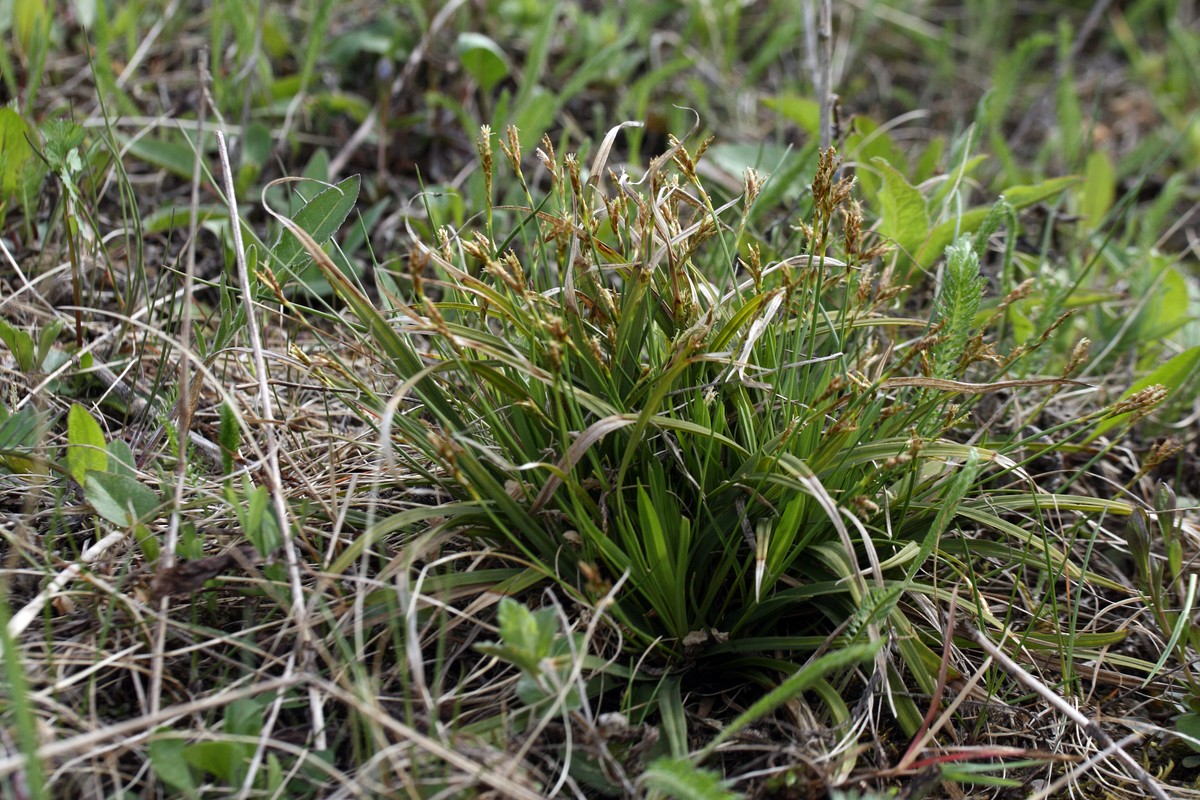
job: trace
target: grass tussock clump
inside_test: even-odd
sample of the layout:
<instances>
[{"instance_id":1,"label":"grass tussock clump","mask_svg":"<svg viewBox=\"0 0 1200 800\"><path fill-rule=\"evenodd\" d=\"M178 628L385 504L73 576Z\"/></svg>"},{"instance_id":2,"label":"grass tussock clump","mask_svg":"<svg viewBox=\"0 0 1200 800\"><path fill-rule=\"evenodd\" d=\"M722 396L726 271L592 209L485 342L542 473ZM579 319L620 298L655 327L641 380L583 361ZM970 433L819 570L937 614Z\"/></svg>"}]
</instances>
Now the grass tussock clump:
<instances>
[{"instance_id":1,"label":"grass tussock clump","mask_svg":"<svg viewBox=\"0 0 1200 800\"><path fill-rule=\"evenodd\" d=\"M958 9L771 3L372 2L104 8L18 0L0 16L0 287L0 797L778 798L1200 796L1200 701L1195 452L1200 349L1193 238L1198 47L1188 3L1143 2L1025 10L989 2Z\"/></svg>"},{"instance_id":2,"label":"grass tussock clump","mask_svg":"<svg viewBox=\"0 0 1200 800\"><path fill-rule=\"evenodd\" d=\"M615 704L624 721L682 725L681 691L717 691L735 706L762 697L696 751L693 731L668 727L669 745L652 748L690 776L737 731L786 703L798 703L809 723L844 737L866 725L882 745L873 756L840 740L835 772L916 760L897 744L926 730L948 682L979 681L977 648L938 609L949 607L993 637L1017 629L1026 646L1098 653L1123 641L1123 631L1058 627L1058 592L1074 585L1127 596L1129 586L1095 561L1079 560L1072 542L1096 520L1131 514L1131 503L1043 489L1026 468L1033 461L1085 441L1117 415L1145 415L1162 393L1084 415L1068 410L1049 451L1029 437L1020 419L999 427L981 417L981 401L1003 392L1037 398L1028 422L1049 415L1087 353L1085 341L1054 375L1029 375L1025 367L1061 322L1003 353L994 332L1029 286L989 299L980 264L1012 208L1002 199L971 234L949 245L926 316L903 312L925 303L898 278L907 260L870 232L832 150L816 164L811 217L798 223L808 250L766 264L746 227L763 180L748 170L741 197L717 207L696 173L706 142L694 154L678 141L638 179L606 172L603 156L585 174L574 156L557 157L548 139L536 155L549 189L535 198L514 130L500 146L527 199L523 206L488 207L477 230L439 230L437 246L418 243L405 272L384 277L376 304L310 250L360 321L363 344L394 377L394 392L360 397L364 411L379 415L389 459L410 476L401 485L427 499L375 524L337 562L344 565L388 541L405 563L441 573L463 537L486 547L492 569L474 573L476 585L511 594L549 584L567 605L567 619L505 601L500 607L499 641L483 650L519 668L531 713L577 725ZM1050 593L1031 607L1020 575L1031 572ZM496 168L489 130L478 142L485 178ZM944 765L944 776L991 770L986 759L972 768ZM641 768L618 760L609 765L633 781ZM463 587L474 579L452 569L440 580Z\"/></svg>"}]
</instances>

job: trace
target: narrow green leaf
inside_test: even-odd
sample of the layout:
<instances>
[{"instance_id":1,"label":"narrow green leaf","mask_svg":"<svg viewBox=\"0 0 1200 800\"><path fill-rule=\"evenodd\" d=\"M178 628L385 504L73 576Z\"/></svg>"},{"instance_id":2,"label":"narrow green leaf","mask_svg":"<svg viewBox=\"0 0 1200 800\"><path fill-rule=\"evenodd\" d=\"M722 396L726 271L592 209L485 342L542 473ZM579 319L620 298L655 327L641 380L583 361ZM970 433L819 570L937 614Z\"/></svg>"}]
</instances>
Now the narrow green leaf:
<instances>
[{"instance_id":1,"label":"narrow green leaf","mask_svg":"<svg viewBox=\"0 0 1200 800\"><path fill-rule=\"evenodd\" d=\"M960 764L946 765L942 768L941 778L946 781L951 781L956 784L969 783L974 785L1021 789L1028 785L1021 780L982 774L969 769L965 766ZM988 763L988 764L968 766L980 766L990 769L999 769L1000 765Z\"/></svg>"},{"instance_id":2,"label":"narrow green leaf","mask_svg":"<svg viewBox=\"0 0 1200 800\"><path fill-rule=\"evenodd\" d=\"M1004 190L1003 195L1004 199L1017 210L1058 196L1081 180L1076 174L1049 179L1037 184L1011 186Z\"/></svg>"},{"instance_id":3,"label":"narrow green leaf","mask_svg":"<svg viewBox=\"0 0 1200 800\"><path fill-rule=\"evenodd\" d=\"M908 569L907 581L911 581L916 573L936 547L938 541L958 513L959 505L971 487L980 468L980 454L972 447L965 462L956 475L951 479L947 488L940 500L938 513L923 539L919 553Z\"/></svg>"},{"instance_id":4,"label":"narrow green leaf","mask_svg":"<svg viewBox=\"0 0 1200 800\"><path fill-rule=\"evenodd\" d=\"M669 676L664 678L659 690L657 704L661 720L661 724L670 749L671 756L677 759L683 759L688 754L687 721L682 699L680 680L678 676Z\"/></svg>"},{"instance_id":5,"label":"narrow green leaf","mask_svg":"<svg viewBox=\"0 0 1200 800\"><path fill-rule=\"evenodd\" d=\"M158 539L154 532L144 525L139 524L134 527L134 537L145 558L148 563L152 563L158 560L160 553L160 548Z\"/></svg>"},{"instance_id":6,"label":"narrow green leaf","mask_svg":"<svg viewBox=\"0 0 1200 800\"><path fill-rule=\"evenodd\" d=\"M108 454L106 442L100 425L84 407L75 402L68 413L68 441L67 462L69 474L82 486L85 482L86 473L90 471L103 472L108 468Z\"/></svg>"},{"instance_id":7,"label":"narrow green leaf","mask_svg":"<svg viewBox=\"0 0 1200 800\"><path fill-rule=\"evenodd\" d=\"M226 476L233 472L234 458L240 446L240 429L235 413L228 402L223 402L220 408L220 422L218 442L221 449L223 472Z\"/></svg>"},{"instance_id":8,"label":"narrow green leaf","mask_svg":"<svg viewBox=\"0 0 1200 800\"><path fill-rule=\"evenodd\" d=\"M247 485L244 491L244 511L239 512L244 534L260 553L265 556L274 550L281 540L273 511L268 508L269 494L265 486L257 486L251 491Z\"/></svg>"},{"instance_id":9,"label":"narrow green leaf","mask_svg":"<svg viewBox=\"0 0 1200 800\"><path fill-rule=\"evenodd\" d=\"M650 497L640 483L637 488L638 510L640 529L640 538L647 557L647 563L653 565L655 569L669 569L671 562L669 557L667 541L662 522L657 513L660 508ZM669 575L664 575L664 580L669 581Z\"/></svg>"},{"instance_id":10,"label":"narrow green leaf","mask_svg":"<svg viewBox=\"0 0 1200 800\"><path fill-rule=\"evenodd\" d=\"M27 55L32 53L39 45L44 47L47 43L44 39L48 36L51 19L50 10L51 6L48 0L15 0L14 4L9 5L12 29L21 52ZM39 38L44 40L39 43Z\"/></svg>"},{"instance_id":11,"label":"narrow green leaf","mask_svg":"<svg viewBox=\"0 0 1200 800\"><path fill-rule=\"evenodd\" d=\"M39 740L39 719L36 713L27 676L27 668L21 656L22 651L14 637L9 632L10 616L6 592L0 594L0 654L5 698L6 736L10 742L15 738L17 746L27 759L23 771L28 787L28 797L39 798L47 796L44 792L44 766L38 754ZM7 777L6 790L14 786L15 781ZM5 797L17 794L5 791ZM13 747L9 743L5 749Z\"/></svg>"},{"instance_id":12,"label":"narrow green leaf","mask_svg":"<svg viewBox=\"0 0 1200 800\"><path fill-rule=\"evenodd\" d=\"M1116 176L1112 162L1103 150L1095 150L1087 157L1084 182L1081 188L1079 202L1085 225L1093 229L1098 228L1114 202L1116 187Z\"/></svg>"},{"instance_id":13,"label":"narrow green leaf","mask_svg":"<svg viewBox=\"0 0 1200 800\"><path fill-rule=\"evenodd\" d=\"M780 685L753 704L730 723L699 752L697 761L703 761L722 743L726 741L744 727L763 717L810 687L819 679L834 670L870 659L886 641L881 639L867 644L857 644L826 654L807 663L786 679Z\"/></svg>"},{"instance_id":14,"label":"narrow green leaf","mask_svg":"<svg viewBox=\"0 0 1200 800\"><path fill-rule=\"evenodd\" d=\"M1197 575L1193 572L1188 578L1188 583L1184 598L1183 606L1178 614L1169 615L1170 625L1170 637L1160 657L1147 675L1140 688L1144 689L1158 675L1169 658L1173 655L1184 655L1176 650L1177 646L1182 635L1192 630L1192 619L1191 610L1196 599L1197 589Z\"/></svg>"}]
</instances>

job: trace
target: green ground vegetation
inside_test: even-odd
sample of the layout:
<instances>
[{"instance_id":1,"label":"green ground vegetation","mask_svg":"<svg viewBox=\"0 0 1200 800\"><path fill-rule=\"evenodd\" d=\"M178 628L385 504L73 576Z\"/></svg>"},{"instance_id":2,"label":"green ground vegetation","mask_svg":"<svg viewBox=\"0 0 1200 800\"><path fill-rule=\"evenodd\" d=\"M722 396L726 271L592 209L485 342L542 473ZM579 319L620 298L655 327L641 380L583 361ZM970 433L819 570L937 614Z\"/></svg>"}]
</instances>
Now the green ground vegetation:
<instances>
[{"instance_id":1,"label":"green ground vegetation","mask_svg":"<svg viewBox=\"0 0 1200 800\"><path fill-rule=\"evenodd\" d=\"M823 3L302 0L296 3L7 0L0 7L0 792L2 797L472 797L827 798L1200 796L1200 572L1200 249L1200 18L1184 0L1047 4L838 3L825 36Z\"/></svg>"}]
</instances>

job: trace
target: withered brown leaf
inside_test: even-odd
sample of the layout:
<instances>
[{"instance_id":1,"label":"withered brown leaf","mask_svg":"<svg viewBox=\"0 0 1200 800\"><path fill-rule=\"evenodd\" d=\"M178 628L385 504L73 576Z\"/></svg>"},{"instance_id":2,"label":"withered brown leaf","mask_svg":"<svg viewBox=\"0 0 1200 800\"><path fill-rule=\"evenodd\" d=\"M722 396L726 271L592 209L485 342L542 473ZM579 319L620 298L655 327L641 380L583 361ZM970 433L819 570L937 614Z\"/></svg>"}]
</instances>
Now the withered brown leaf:
<instances>
[{"instance_id":1,"label":"withered brown leaf","mask_svg":"<svg viewBox=\"0 0 1200 800\"><path fill-rule=\"evenodd\" d=\"M150 584L151 599L156 602L166 597L192 594L202 588L205 582L236 567L244 568L258 563L262 561L253 545L244 544L217 555L194 560L180 561L171 567L158 570Z\"/></svg>"}]
</instances>

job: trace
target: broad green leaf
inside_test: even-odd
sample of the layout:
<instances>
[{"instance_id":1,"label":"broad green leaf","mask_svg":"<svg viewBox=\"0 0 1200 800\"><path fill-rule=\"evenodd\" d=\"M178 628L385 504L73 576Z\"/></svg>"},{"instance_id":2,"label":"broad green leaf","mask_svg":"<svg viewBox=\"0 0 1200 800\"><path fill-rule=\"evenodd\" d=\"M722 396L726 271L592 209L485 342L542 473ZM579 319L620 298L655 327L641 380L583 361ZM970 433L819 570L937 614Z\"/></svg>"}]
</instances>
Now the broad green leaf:
<instances>
[{"instance_id":1,"label":"broad green leaf","mask_svg":"<svg viewBox=\"0 0 1200 800\"><path fill-rule=\"evenodd\" d=\"M136 478L136 461L128 444L119 438L108 444L107 450L109 458L107 468L111 473L131 478Z\"/></svg>"},{"instance_id":2,"label":"broad green leaf","mask_svg":"<svg viewBox=\"0 0 1200 800\"><path fill-rule=\"evenodd\" d=\"M259 121L255 121L250 123L246 129L244 137L243 151L247 159L258 165L265 164L270 158L273 142L270 130L266 125Z\"/></svg>"},{"instance_id":3,"label":"broad green leaf","mask_svg":"<svg viewBox=\"0 0 1200 800\"><path fill-rule=\"evenodd\" d=\"M948 198L953 194L961 190L963 183L973 177L975 171L989 159L984 155L970 156L964 153L959 161L949 168L950 178L939 183L929 197L929 206L932 210L945 208ZM955 158L952 153L951 159Z\"/></svg>"},{"instance_id":4,"label":"broad green leaf","mask_svg":"<svg viewBox=\"0 0 1200 800\"><path fill-rule=\"evenodd\" d=\"M183 753L185 762L230 784L238 784L244 771L248 754L246 745L239 742L215 740L200 742L187 746Z\"/></svg>"},{"instance_id":5,"label":"broad green leaf","mask_svg":"<svg viewBox=\"0 0 1200 800\"><path fill-rule=\"evenodd\" d=\"M282 765L278 757L273 753L269 753L267 757L268 773L267 784L265 788L268 794L273 797L280 797L285 796L282 790L284 778L284 774Z\"/></svg>"},{"instance_id":6,"label":"broad green leaf","mask_svg":"<svg viewBox=\"0 0 1200 800\"><path fill-rule=\"evenodd\" d=\"M0 467L15 473L28 474L45 474L46 468L43 464L23 455L32 455L43 432L43 418L32 406L27 406L15 413L10 413L4 405L0 402Z\"/></svg>"},{"instance_id":7,"label":"broad green leaf","mask_svg":"<svg viewBox=\"0 0 1200 800\"><path fill-rule=\"evenodd\" d=\"M764 98L761 102L785 118L795 123L812 136L816 136L818 132L820 107L819 103L815 100L795 95L779 95L781 96Z\"/></svg>"},{"instance_id":8,"label":"broad green leaf","mask_svg":"<svg viewBox=\"0 0 1200 800\"><path fill-rule=\"evenodd\" d=\"M149 164L166 170L176 176L190 180L193 172L195 156L193 145L182 141L153 139L145 137L127 143L127 151L137 158Z\"/></svg>"},{"instance_id":9,"label":"broad green leaf","mask_svg":"<svg viewBox=\"0 0 1200 800\"><path fill-rule=\"evenodd\" d=\"M1084 224L1091 229L1098 228L1113 204L1116 188L1116 179L1114 167L1106 153L1097 149L1089 155L1086 164L1084 181L1080 188L1080 211L1084 218Z\"/></svg>"},{"instance_id":10,"label":"broad green leaf","mask_svg":"<svg viewBox=\"0 0 1200 800\"><path fill-rule=\"evenodd\" d=\"M915 257L930 233L930 220L925 198L893 166L878 156L871 161L881 173L883 184L878 196L882 207L879 230L882 235L894 241L905 254Z\"/></svg>"},{"instance_id":11,"label":"broad green leaf","mask_svg":"<svg viewBox=\"0 0 1200 800\"><path fill-rule=\"evenodd\" d=\"M507 60L503 51L495 41L484 35L471 32L462 32L456 41L456 50L463 66L479 84L484 93L489 92L497 83L508 75L509 71Z\"/></svg>"},{"instance_id":12,"label":"broad green leaf","mask_svg":"<svg viewBox=\"0 0 1200 800\"><path fill-rule=\"evenodd\" d=\"M311 199L292 217L292 221L311 236L318 246L324 245L340 228L356 203L360 187L360 176L353 175L336 184L325 189ZM283 231L272 250L273 256L280 269L293 267L306 257L303 245L287 231Z\"/></svg>"},{"instance_id":13,"label":"broad green leaf","mask_svg":"<svg viewBox=\"0 0 1200 800\"><path fill-rule=\"evenodd\" d=\"M972 209L957 217L952 217L935 226L919 250L914 262L922 269L928 269L941 258L946 248L957 236L975 232L986 219L991 211L991 206ZM1004 199L1015 209L1021 209L1056 196L1080 180L1077 176L1065 176L1034 185L1021 185L1009 187L1003 194Z\"/></svg>"},{"instance_id":14,"label":"broad green leaf","mask_svg":"<svg viewBox=\"0 0 1200 800\"><path fill-rule=\"evenodd\" d=\"M557 626L555 614L552 608L541 609L535 612L529 610L525 605L510 598L504 598L498 611L501 636L505 644L525 650L534 657L535 662L549 654Z\"/></svg>"},{"instance_id":15,"label":"broad green leaf","mask_svg":"<svg viewBox=\"0 0 1200 800\"><path fill-rule=\"evenodd\" d=\"M885 130L881 130L878 123L864 116L856 115L849 124L849 131L845 137L844 152L848 160L864 163L880 158L903 172L905 165L902 154L898 153L894 143ZM872 170L859 170L858 177L865 195L873 203L878 197L878 193L882 185L882 178Z\"/></svg>"},{"instance_id":16,"label":"broad green leaf","mask_svg":"<svg viewBox=\"0 0 1200 800\"><path fill-rule=\"evenodd\" d=\"M1200 714L1194 713L1186 713L1176 718L1175 723L1176 730L1184 735L1190 737L1190 740L1183 740L1194 750L1200 753Z\"/></svg>"},{"instance_id":17,"label":"broad green leaf","mask_svg":"<svg viewBox=\"0 0 1200 800\"><path fill-rule=\"evenodd\" d=\"M772 174L790 157L796 156L792 148L771 142L768 143L722 143L714 145L706 151L705 158L718 166L730 175L741 176L749 166Z\"/></svg>"},{"instance_id":18,"label":"broad green leaf","mask_svg":"<svg viewBox=\"0 0 1200 800\"><path fill-rule=\"evenodd\" d=\"M323 147L317 149L313 154L304 169L302 176L306 178L324 183L328 183L330 158L327 150Z\"/></svg>"},{"instance_id":19,"label":"broad green leaf","mask_svg":"<svg viewBox=\"0 0 1200 800\"><path fill-rule=\"evenodd\" d=\"M647 788L661 793L676 800L733 800L741 795L729 790L726 784L716 772L696 766L685 758L672 758L662 757L650 762L639 781Z\"/></svg>"},{"instance_id":20,"label":"broad green leaf","mask_svg":"<svg viewBox=\"0 0 1200 800\"><path fill-rule=\"evenodd\" d=\"M59 335L66 325L65 320L57 318L44 325L37 338L37 349L34 366L46 372L52 371L65 362L68 356L61 351L50 357L55 350L54 345ZM49 364L58 361L53 366Z\"/></svg>"},{"instance_id":21,"label":"broad green leaf","mask_svg":"<svg viewBox=\"0 0 1200 800\"><path fill-rule=\"evenodd\" d=\"M959 216L945 221L935 226L924 243L919 249L914 259L917 266L922 269L928 269L944 255L945 250L957 236L973 233L990 214L991 208L974 208Z\"/></svg>"},{"instance_id":22,"label":"broad green leaf","mask_svg":"<svg viewBox=\"0 0 1200 800\"><path fill-rule=\"evenodd\" d=\"M106 472L108 465L108 456L107 445L100 425L84 407L75 402L68 413L68 441L67 462L69 474L82 486L85 482L86 475L89 471Z\"/></svg>"},{"instance_id":23,"label":"broad green leaf","mask_svg":"<svg viewBox=\"0 0 1200 800\"><path fill-rule=\"evenodd\" d=\"M226 707L225 714L225 731L231 734L254 737L258 736L262 730L263 720L264 700L260 698L244 698L236 700Z\"/></svg>"},{"instance_id":24,"label":"broad green leaf","mask_svg":"<svg viewBox=\"0 0 1200 800\"><path fill-rule=\"evenodd\" d=\"M1140 313L1139 325L1136 337L1137 342L1152 345L1178 330L1193 319L1189 311L1189 298L1187 281L1178 269L1168 267L1163 270L1161 279L1151 292L1144 307Z\"/></svg>"},{"instance_id":25,"label":"broad green leaf","mask_svg":"<svg viewBox=\"0 0 1200 800\"><path fill-rule=\"evenodd\" d=\"M282 542L280 531L277 525L274 512L268 509L269 492L265 487L259 486L251 490L247 484L244 496L244 512L239 510L239 515L246 537L264 557L276 549Z\"/></svg>"},{"instance_id":26,"label":"broad green leaf","mask_svg":"<svg viewBox=\"0 0 1200 800\"><path fill-rule=\"evenodd\" d=\"M572 684L565 694L560 694L559 688L568 678L570 667L569 662L563 659L542 661L537 672L525 670L518 679L516 693L519 700L527 706L541 706L548 701L563 701L557 707L569 712L577 710L583 705L577 682ZM577 636L576 640L582 648L581 638ZM560 641L565 644L568 640L564 637Z\"/></svg>"},{"instance_id":27,"label":"broad green leaf","mask_svg":"<svg viewBox=\"0 0 1200 800\"><path fill-rule=\"evenodd\" d=\"M126 476L104 472L89 471L84 482L84 497L101 517L118 527L129 528L150 516L159 507L159 498L157 494L137 480Z\"/></svg>"},{"instance_id":28,"label":"broad green leaf","mask_svg":"<svg viewBox=\"0 0 1200 800\"><path fill-rule=\"evenodd\" d=\"M43 153L51 168L61 175L65 174L68 178L82 170L83 166L79 151L86 138L86 131L82 126L72 120L61 117L55 117L43 123L40 128L44 144Z\"/></svg>"},{"instance_id":29,"label":"broad green leaf","mask_svg":"<svg viewBox=\"0 0 1200 800\"><path fill-rule=\"evenodd\" d=\"M95 26L98 11L97 7L99 0L73 0L72 6L75 10L81 28L85 30L92 30Z\"/></svg>"},{"instance_id":30,"label":"broad green leaf","mask_svg":"<svg viewBox=\"0 0 1200 800\"><path fill-rule=\"evenodd\" d=\"M27 170L34 167L35 153L29 142L35 140L32 129L15 109L0 106L0 203L18 193L22 188Z\"/></svg>"},{"instance_id":31,"label":"broad green leaf","mask_svg":"<svg viewBox=\"0 0 1200 800\"><path fill-rule=\"evenodd\" d=\"M26 373L33 371L36 366L35 361L35 343L29 333L13 326L6 320L0 318L0 339L13 355L19 369Z\"/></svg>"},{"instance_id":32,"label":"broad green leaf","mask_svg":"<svg viewBox=\"0 0 1200 800\"><path fill-rule=\"evenodd\" d=\"M176 791L181 792L187 797L195 797L197 788L194 778L183 756L187 744L185 739L177 736L169 735L161 737L151 737L147 749L151 768L157 777L167 786Z\"/></svg>"},{"instance_id":33,"label":"broad green leaf","mask_svg":"<svg viewBox=\"0 0 1200 800\"><path fill-rule=\"evenodd\" d=\"M934 137L926 146L913 169L913 180L917 183L921 183L936 174L941 167L946 148L946 137L938 135Z\"/></svg>"}]
</instances>

